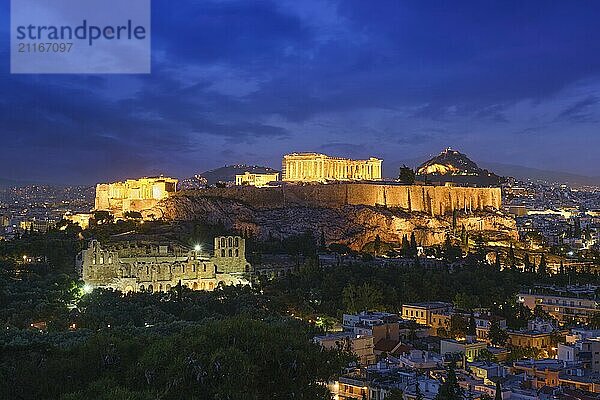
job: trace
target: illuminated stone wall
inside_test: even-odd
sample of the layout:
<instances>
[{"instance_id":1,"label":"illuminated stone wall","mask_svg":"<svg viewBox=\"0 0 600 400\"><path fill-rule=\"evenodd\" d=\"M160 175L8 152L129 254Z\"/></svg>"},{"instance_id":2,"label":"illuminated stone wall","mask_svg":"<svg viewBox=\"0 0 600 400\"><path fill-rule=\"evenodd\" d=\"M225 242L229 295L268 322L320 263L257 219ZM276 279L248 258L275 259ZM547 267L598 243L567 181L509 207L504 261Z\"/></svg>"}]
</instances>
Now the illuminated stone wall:
<instances>
[{"instance_id":1,"label":"illuminated stone wall","mask_svg":"<svg viewBox=\"0 0 600 400\"><path fill-rule=\"evenodd\" d=\"M371 158L367 160L355 160L344 158L331 157L324 154L316 153L293 153L284 156L282 163L282 175L284 181L293 182L311 182L344 181L381 180L382 168L381 170L382 160L375 158Z\"/></svg>"},{"instance_id":2,"label":"illuminated stone wall","mask_svg":"<svg viewBox=\"0 0 600 400\"><path fill-rule=\"evenodd\" d=\"M336 208L348 205L358 205L377 206L402 209L411 212L423 212L433 216L451 214L454 210L471 211L497 210L501 209L501 188L452 187L442 186L399 185L359 183L340 183L336 184L292 185L274 188L266 188L260 189L249 187L215 188L181 192L185 196L196 196L219 197L240 201L258 209L280 208L290 205ZM177 201L177 196L172 200Z\"/></svg>"},{"instance_id":3,"label":"illuminated stone wall","mask_svg":"<svg viewBox=\"0 0 600 400\"><path fill-rule=\"evenodd\" d=\"M279 173L270 173L260 174L245 172L244 174L240 174L236 175L236 185L241 186L251 186L262 187L267 186L270 182L279 181Z\"/></svg>"},{"instance_id":4,"label":"illuminated stone wall","mask_svg":"<svg viewBox=\"0 0 600 400\"><path fill-rule=\"evenodd\" d=\"M162 245L151 243L132 243L128 242L104 246L97 241L91 241L86 249L82 250L75 259L79 274L86 284L92 287L110 288L124 292L141 291L163 292L168 291L179 283L194 290L213 290L220 284L246 284L245 274L253 272L245 257L245 240L237 236L215 238L215 248L213 256L209 257L197 251L170 244ZM219 246L223 240L226 247Z\"/></svg>"},{"instance_id":5,"label":"illuminated stone wall","mask_svg":"<svg viewBox=\"0 0 600 400\"><path fill-rule=\"evenodd\" d=\"M153 208L160 201L166 198L176 192L178 180L173 178L161 177L154 178L144 178L133 180L127 180L123 182L107 183L101 183L96 186L95 210L109 211L119 218L128 211L139 212Z\"/></svg>"},{"instance_id":6,"label":"illuminated stone wall","mask_svg":"<svg viewBox=\"0 0 600 400\"><path fill-rule=\"evenodd\" d=\"M214 264L218 266L217 271L227 273L244 272L244 265L246 265L245 254L245 240L237 236L216 237L214 241Z\"/></svg>"}]
</instances>

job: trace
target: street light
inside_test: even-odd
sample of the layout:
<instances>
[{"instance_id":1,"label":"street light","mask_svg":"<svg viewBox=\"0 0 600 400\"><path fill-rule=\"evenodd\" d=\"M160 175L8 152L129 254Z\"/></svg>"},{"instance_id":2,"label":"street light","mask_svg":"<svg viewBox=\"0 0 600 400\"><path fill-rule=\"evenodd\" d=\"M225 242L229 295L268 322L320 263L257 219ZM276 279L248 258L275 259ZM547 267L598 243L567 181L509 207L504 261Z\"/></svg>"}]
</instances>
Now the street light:
<instances>
[{"instance_id":1,"label":"street light","mask_svg":"<svg viewBox=\"0 0 600 400\"><path fill-rule=\"evenodd\" d=\"M86 283L83 287L83 289L84 293L88 294L92 292L93 291L93 287L91 285L87 284Z\"/></svg>"},{"instance_id":2,"label":"street light","mask_svg":"<svg viewBox=\"0 0 600 400\"><path fill-rule=\"evenodd\" d=\"M196 244L194 247L194 250L197 252L201 251L201 246L200 244Z\"/></svg>"}]
</instances>

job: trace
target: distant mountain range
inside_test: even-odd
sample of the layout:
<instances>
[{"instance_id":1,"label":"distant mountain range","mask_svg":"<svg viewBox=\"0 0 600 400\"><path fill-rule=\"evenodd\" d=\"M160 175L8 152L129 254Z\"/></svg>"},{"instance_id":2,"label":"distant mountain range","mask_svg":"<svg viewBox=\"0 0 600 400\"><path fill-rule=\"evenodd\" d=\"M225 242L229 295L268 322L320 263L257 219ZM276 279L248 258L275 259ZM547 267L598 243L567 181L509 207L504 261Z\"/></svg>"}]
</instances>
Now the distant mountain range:
<instances>
[{"instance_id":1,"label":"distant mountain range","mask_svg":"<svg viewBox=\"0 0 600 400\"><path fill-rule=\"evenodd\" d=\"M564 183L577 186L580 185L600 185L600 176L588 176L564 172L538 169L534 168L508 164L488 162L481 162L480 164L486 168L492 170L500 175L513 177L522 180L527 180L525 179L553 182Z\"/></svg>"},{"instance_id":2,"label":"distant mountain range","mask_svg":"<svg viewBox=\"0 0 600 400\"><path fill-rule=\"evenodd\" d=\"M21 181L6 179L0 178L0 188L13 187L25 186L27 185L36 184L33 182Z\"/></svg>"},{"instance_id":3,"label":"distant mountain range","mask_svg":"<svg viewBox=\"0 0 600 400\"><path fill-rule=\"evenodd\" d=\"M228 182L235 181L235 175L242 174L246 172L255 173L272 173L281 172L271 168L262 166L236 165L231 165L218 168L201 173L200 175L206 179L208 184L214 184L218 182Z\"/></svg>"},{"instance_id":4,"label":"distant mountain range","mask_svg":"<svg viewBox=\"0 0 600 400\"><path fill-rule=\"evenodd\" d=\"M3 179L0 178L0 188L9 186L13 186L12 182L14 181Z\"/></svg>"}]
</instances>

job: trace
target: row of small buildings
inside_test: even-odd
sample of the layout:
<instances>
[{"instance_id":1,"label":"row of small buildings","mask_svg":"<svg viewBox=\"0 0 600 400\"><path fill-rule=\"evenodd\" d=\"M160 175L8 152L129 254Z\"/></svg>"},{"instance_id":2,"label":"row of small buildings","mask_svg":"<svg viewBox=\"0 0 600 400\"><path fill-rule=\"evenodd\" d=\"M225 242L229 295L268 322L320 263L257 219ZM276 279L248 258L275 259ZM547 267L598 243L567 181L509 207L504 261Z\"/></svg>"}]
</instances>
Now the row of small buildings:
<instances>
[{"instance_id":1,"label":"row of small buildings","mask_svg":"<svg viewBox=\"0 0 600 400\"><path fill-rule=\"evenodd\" d=\"M553 285L539 285L518 294L517 301L527 307L533 310L537 307L550 315L561 323L579 323L586 324L590 322L596 313L600 312L600 305L596 293L599 287L595 285L571 286L562 287Z\"/></svg>"},{"instance_id":2,"label":"row of small buildings","mask_svg":"<svg viewBox=\"0 0 600 400\"><path fill-rule=\"evenodd\" d=\"M561 328L553 320L531 319L525 329L517 330L507 329L506 319L483 311L466 313L454 308L451 303L435 302L404 304L400 314L377 312L365 312L358 314L343 314L342 331L315 337L315 342L326 348L350 351L357 357L358 364L352 366L336 381L328 384L336 399L357 399L376 400L383 399L394 390L401 390L405 400L418 398L434 399L446 373L446 367L450 359L458 360L457 376L465 397L473 399L494 397L498 389L503 400L600 399L600 331L579 325L569 329ZM453 314L475 320L476 334L460 338L439 337L440 328L447 329ZM504 347L493 346L488 336L492 323L507 333ZM525 354L536 354L534 358L519 359L520 350L529 350ZM528 293L521 293L519 300L526 303Z\"/></svg>"}]
</instances>

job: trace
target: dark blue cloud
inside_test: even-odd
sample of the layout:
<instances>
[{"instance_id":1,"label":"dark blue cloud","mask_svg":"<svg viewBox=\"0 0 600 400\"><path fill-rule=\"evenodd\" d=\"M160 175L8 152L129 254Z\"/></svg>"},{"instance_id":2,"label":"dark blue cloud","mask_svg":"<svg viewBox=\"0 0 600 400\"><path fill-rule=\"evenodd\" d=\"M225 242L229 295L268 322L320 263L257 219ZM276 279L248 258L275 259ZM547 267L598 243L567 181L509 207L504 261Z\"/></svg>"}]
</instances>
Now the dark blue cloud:
<instances>
[{"instance_id":1,"label":"dark blue cloud","mask_svg":"<svg viewBox=\"0 0 600 400\"><path fill-rule=\"evenodd\" d=\"M373 155L393 160L415 158L450 145L472 154L475 159L550 168L549 161L573 172L589 172L589 166L600 162L600 142L592 135L600 89L600 31L596 19L600 9L599 3L537 2L445 2L381 0L375 3L361 0L318 1L184 0L176 2L153 0L153 74L145 76L9 75L8 6L0 4L0 133L0 175L14 178L77 182L86 182L162 172L184 176L227 163L268 163L277 168L283 152L310 149L351 156Z\"/></svg>"},{"instance_id":2,"label":"dark blue cloud","mask_svg":"<svg viewBox=\"0 0 600 400\"><path fill-rule=\"evenodd\" d=\"M592 111L592 107L596 105L600 102L600 98L592 95L576 102L568 107L558 115L557 120L565 120L568 122L587 122L594 121Z\"/></svg>"},{"instance_id":3,"label":"dark blue cloud","mask_svg":"<svg viewBox=\"0 0 600 400\"><path fill-rule=\"evenodd\" d=\"M246 67L272 65L274 61L293 56L286 54L310 48L312 36L310 30L296 17L287 13L277 6L277 2L267 1L185 1L175 3L164 1L154 1L152 13L160 17L154 19L152 29L155 36L155 50L165 51L172 62L197 62L202 64L219 62L239 66L241 62Z\"/></svg>"}]
</instances>

